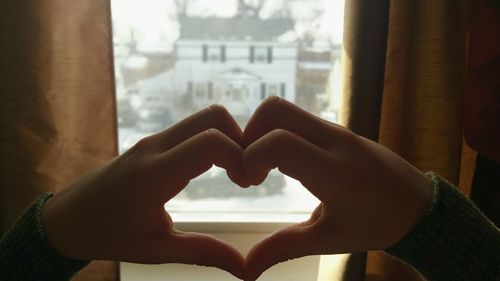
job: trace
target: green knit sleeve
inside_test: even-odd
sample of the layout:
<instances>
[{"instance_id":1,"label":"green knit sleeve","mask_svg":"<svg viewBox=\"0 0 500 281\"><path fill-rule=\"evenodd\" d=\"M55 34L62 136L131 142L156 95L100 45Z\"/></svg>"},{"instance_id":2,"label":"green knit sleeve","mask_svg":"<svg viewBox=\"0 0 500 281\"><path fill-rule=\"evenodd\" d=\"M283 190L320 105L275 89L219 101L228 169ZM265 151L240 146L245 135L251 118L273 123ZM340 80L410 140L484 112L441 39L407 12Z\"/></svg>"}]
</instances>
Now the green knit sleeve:
<instances>
[{"instance_id":1,"label":"green knit sleeve","mask_svg":"<svg viewBox=\"0 0 500 281\"><path fill-rule=\"evenodd\" d=\"M408 235L395 245L385 250L390 254L410 264L427 279L431 281L452 280L459 280L496 281L500 280L500 233L493 223L489 221L475 205L458 191L455 187L434 173L427 173L434 185L434 200L431 207L414 229Z\"/></svg>"},{"instance_id":2,"label":"green knit sleeve","mask_svg":"<svg viewBox=\"0 0 500 281\"><path fill-rule=\"evenodd\" d=\"M41 211L44 204L53 194L46 193L35 201L18 220L10 230L0 241L0 280L50 280L55 281L68 280L79 270L88 264L88 262L72 260L64 257L55 252L49 244L41 225L40 218Z\"/></svg>"}]
</instances>

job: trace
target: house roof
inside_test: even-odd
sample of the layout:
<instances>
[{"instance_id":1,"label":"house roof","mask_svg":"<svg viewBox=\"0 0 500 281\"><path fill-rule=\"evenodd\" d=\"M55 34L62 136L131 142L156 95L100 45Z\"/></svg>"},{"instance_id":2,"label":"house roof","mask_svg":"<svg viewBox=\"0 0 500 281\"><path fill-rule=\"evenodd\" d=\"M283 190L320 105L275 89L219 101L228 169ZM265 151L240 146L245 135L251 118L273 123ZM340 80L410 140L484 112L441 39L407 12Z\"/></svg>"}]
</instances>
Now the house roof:
<instances>
[{"instance_id":1,"label":"house roof","mask_svg":"<svg viewBox=\"0 0 500 281\"><path fill-rule=\"evenodd\" d=\"M294 22L290 19L283 18L269 19L264 20L255 18L246 18L242 17L224 18L209 17L205 18L181 16L179 20L181 28L180 33L180 39L187 39L222 40L242 40L265 41L272 41L284 33L294 28Z\"/></svg>"}]
</instances>

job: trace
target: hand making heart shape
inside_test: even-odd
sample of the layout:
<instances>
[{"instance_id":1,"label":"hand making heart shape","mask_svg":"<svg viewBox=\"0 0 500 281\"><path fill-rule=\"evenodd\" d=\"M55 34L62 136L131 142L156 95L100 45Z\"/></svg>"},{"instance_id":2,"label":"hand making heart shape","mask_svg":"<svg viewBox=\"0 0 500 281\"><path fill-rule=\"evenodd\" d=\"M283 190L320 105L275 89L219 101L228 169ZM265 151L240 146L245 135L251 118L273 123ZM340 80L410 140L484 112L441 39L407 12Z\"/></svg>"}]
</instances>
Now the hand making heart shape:
<instances>
[{"instance_id":1,"label":"hand making heart shape","mask_svg":"<svg viewBox=\"0 0 500 281\"><path fill-rule=\"evenodd\" d=\"M46 203L42 213L42 224L52 247L62 255L78 260L114 260L144 263L184 263L218 267L241 279L254 280L265 270L277 263L308 255L344 253L386 248L396 243L407 234L429 207L432 196L429 180L423 173L389 150L342 127L320 119L282 99L274 97L264 101L254 114L243 132L228 112L222 106L210 106L162 132L143 139L127 152L92 172L70 187L57 194ZM164 211L164 204L181 191L191 180L209 169L214 164L225 169L233 182L243 187L260 184L271 169L277 168L283 173L296 179L321 201L309 220L277 231L255 245L245 259L236 249L209 235L181 232L174 229L169 214Z\"/></svg>"}]
</instances>

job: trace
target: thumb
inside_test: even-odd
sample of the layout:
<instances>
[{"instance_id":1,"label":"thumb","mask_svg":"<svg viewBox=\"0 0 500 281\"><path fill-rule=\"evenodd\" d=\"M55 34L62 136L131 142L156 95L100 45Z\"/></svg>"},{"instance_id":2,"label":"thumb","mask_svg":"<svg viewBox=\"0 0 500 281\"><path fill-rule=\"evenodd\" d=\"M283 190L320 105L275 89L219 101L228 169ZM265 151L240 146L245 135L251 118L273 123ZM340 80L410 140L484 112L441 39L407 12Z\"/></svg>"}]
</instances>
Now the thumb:
<instances>
[{"instance_id":1,"label":"thumb","mask_svg":"<svg viewBox=\"0 0 500 281\"><path fill-rule=\"evenodd\" d=\"M318 244L315 237L313 227L300 224L296 224L278 231L265 238L254 246L247 255L245 269L245 281L251 281L256 280L262 273L274 265L282 262L301 257L316 254L322 250L317 248Z\"/></svg>"},{"instance_id":2,"label":"thumb","mask_svg":"<svg viewBox=\"0 0 500 281\"><path fill-rule=\"evenodd\" d=\"M165 250L171 253L175 253L175 255L170 255L170 262L178 263L191 264L214 267L227 271L239 279L243 279L244 265L244 259L238 250L222 241L212 236L204 234L177 232L169 241L167 249Z\"/></svg>"}]
</instances>

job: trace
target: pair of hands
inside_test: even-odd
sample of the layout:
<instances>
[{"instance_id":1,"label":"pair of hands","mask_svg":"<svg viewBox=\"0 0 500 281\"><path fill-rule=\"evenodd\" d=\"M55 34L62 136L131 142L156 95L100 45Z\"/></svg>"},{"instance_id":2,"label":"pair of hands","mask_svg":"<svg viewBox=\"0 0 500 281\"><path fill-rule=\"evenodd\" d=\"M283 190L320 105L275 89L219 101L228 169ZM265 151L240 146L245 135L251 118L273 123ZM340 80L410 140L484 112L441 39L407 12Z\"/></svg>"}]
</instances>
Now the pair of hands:
<instances>
[{"instance_id":1,"label":"pair of hands","mask_svg":"<svg viewBox=\"0 0 500 281\"><path fill-rule=\"evenodd\" d=\"M228 112L222 106L211 106L159 133L145 138L124 154L92 172L70 187L57 194L47 202L42 213L42 222L50 243L62 255L79 260L116 260L143 263L184 263L218 267L244 280L254 280L273 264L308 255L345 253L387 248L402 239L412 228L429 207L432 197L429 180L423 173L389 150L342 127L320 119L281 98L273 97L264 101L254 114L243 132ZM277 231L255 245L245 259L236 249L209 235L179 232L173 228L171 218L163 206L192 180L215 165L224 168L233 182L243 187L260 184L274 167L297 180L321 201L308 220Z\"/></svg>"}]
</instances>

